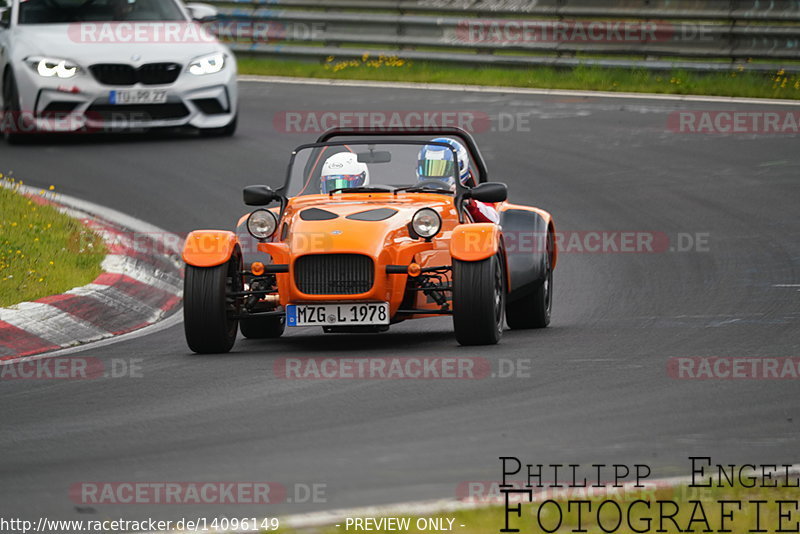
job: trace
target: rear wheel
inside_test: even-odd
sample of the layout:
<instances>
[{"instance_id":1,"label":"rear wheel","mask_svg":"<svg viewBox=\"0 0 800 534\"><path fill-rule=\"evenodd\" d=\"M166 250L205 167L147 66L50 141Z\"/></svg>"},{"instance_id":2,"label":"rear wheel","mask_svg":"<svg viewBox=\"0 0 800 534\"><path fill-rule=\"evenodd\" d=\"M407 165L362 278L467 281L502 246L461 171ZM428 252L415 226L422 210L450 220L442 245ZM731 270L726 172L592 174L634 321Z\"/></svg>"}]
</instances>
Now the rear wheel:
<instances>
[{"instance_id":1,"label":"rear wheel","mask_svg":"<svg viewBox=\"0 0 800 534\"><path fill-rule=\"evenodd\" d=\"M237 299L228 297L229 293L242 290L241 272L242 268L241 254L238 248L227 263L214 267L203 268L186 265L184 285L184 323L186 340L191 350L197 353L225 353L230 351L234 344L239 324L234 317L239 311L239 303Z\"/></svg>"},{"instance_id":2,"label":"rear wheel","mask_svg":"<svg viewBox=\"0 0 800 534\"><path fill-rule=\"evenodd\" d=\"M285 329L285 316L277 316L275 317L257 317L246 319L241 319L239 324L240 330L243 336L249 339L261 339L276 338L281 336Z\"/></svg>"},{"instance_id":3,"label":"rear wheel","mask_svg":"<svg viewBox=\"0 0 800 534\"><path fill-rule=\"evenodd\" d=\"M486 345L498 343L502 335L505 310L506 282L499 254L487 259L476 262L453 260L453 321L456 338L460 345Z\"/></svg>"},{"instance_id":4,"label":"rear wheel","mask_svg":"<svg viewBox=\"0 0 800 534\"><path fill-rule=\"evenodd\" d=\"M514 329L527 329L544 328L548 326L551 320L553 285L553 270L552 265L554 245L552 233L548 233L545 272L544 280L540 284L532 293L520 299L507 303L506 318L509 328Z\"/></svg>"}]
</instances>

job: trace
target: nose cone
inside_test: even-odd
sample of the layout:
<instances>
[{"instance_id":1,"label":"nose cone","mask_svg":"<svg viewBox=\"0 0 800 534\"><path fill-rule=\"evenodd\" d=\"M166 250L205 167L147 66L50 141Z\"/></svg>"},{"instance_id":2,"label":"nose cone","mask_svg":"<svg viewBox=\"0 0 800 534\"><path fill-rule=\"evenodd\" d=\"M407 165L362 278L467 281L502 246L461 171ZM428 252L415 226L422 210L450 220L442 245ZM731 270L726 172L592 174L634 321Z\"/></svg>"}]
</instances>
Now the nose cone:
<instances>
[{"instance_id":1,"label":"nose cone","mask_svg":"<svg viewBox=\"0 0 800 534\"><path fill-rule=\"evenodd\" d=\"M414 214L421 208L431 208L439 212L443 220L443 231L449 231L458 222L452 197L436 194L397 195L385 194L365 196L353 194L333 201L326 195L302 197L292 201L287 211L289 230L285 239L289 244L293 256L308 254L341 253L364 254L377 259L390 256L393 248L400 244L415 240L409 234L408 226Z\"/></svg>"},{"instance_id":2,"label":"nose cone","mask_svg":"<svg viewBox=\"0 0 800 534\"><path fill-rule=\"evenodd\" d=\"M287 240L294 255L330 253L358 253L368 255L374 258L379 257L382 251L400 241L410 239L405 226L407 219L398 213L384 221L363 221L353 220L340 216L334 219L321 221L304 221L298 215L292 222Z\"/></svg>"}]
</instances>

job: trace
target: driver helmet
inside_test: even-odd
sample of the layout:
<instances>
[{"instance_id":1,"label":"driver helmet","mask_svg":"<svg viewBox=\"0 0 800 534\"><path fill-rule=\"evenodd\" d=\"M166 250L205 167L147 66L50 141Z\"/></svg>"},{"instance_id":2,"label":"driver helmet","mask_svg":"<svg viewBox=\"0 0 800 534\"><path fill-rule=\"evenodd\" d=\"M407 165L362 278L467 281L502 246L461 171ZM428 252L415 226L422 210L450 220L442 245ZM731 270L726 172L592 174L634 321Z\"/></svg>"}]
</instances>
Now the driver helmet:
<instances>
[{"instance_id":1,"label":"driver helmet","mask_svg":"<svg viewBox=\"0 0 800 534\"><path fill-rule=\"evenodd\" d=\"M426 145L420 151L418 156L417 175L418 181L440 181L446 183L450 189L455 190L455 184L453 178L455 164L452 151L442 146L436 145ZM462 184L466 185L470 177L470 162L468 152L462 144L450 138L435 138L430 142L446 143L453 147L457 155L458 163L458 174Z\"/></svg>"},{"instance_id":2,"label":"driver helmet","mask_svg":"<svg viewBox=\"0 0 800 534\"><path fill-rule=\"evenodd\" d=\"M366 164L358 161L357 155L351 152L340 152L328 158L323 165L321 173L321 177L320 190L322 194L326 194L336 189L357 187L364 186L369 184L369 170Z\"/></svg>"}]
</instances>

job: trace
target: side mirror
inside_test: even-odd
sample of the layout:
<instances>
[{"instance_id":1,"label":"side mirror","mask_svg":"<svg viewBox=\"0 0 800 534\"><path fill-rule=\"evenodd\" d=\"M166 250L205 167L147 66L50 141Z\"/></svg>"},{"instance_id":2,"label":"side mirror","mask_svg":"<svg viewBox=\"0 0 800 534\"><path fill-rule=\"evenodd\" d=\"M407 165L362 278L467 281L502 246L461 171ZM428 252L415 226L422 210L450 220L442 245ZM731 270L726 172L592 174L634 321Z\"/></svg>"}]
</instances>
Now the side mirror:
<instances>
[{"instance_id":1,"label":"side mirror","mask_svg":"<svg viewBox=\"0 0 800 534\"><path fill-rule=\"evenodd\" d=\"M243 192L243 199L245 204L251 206L264 206L280 199L280 195L269 187L264 185L253 185L245 188Z\"/></svg>"},{"instance_id":2,"label":"side mirror","mask_svg":"<svg viewBox=\"0 0 800 534\"><path fill-rule=\"evenodd\" d=\"M192 19L199 22L210 22L215 20L218 16L218 12L216 8L207 4L197 3L191 3L186 5Z\"/></svg>"},{"instance_id":3,"label":"side mirror","mask_svg":"<svg viewBox=\"0 0 800 534\"><path fill-rule=\"evenodd\" d=\"M487 182L478 185L468 191L465 196L481 202L492 203L502 202L507 200L508 194L507 185L503 183L493 182Z\"/></svg>"}]
</instances>

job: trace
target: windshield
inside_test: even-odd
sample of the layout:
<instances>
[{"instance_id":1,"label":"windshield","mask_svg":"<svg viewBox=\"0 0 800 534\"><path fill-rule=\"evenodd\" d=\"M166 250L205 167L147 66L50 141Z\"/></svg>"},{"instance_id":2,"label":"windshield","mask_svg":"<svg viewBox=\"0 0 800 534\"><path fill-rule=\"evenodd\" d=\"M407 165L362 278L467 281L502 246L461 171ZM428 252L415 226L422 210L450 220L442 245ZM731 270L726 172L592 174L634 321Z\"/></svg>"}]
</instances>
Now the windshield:
<instances>
[{"instance_id":1,"label":"windshield","mask_svg":"<svg viewBox=\"0 0 800 534\"><path fill-rule=\"evenodd\" d=\"M151 21L186 21L181 11L173 0L27 0L19 3L19 24L50 24L80 22L95 22L118 21L140 22Z\"/></svg>"},{"instance_id":2,"label":"windshield","mask_svg":"<svg viewBox=\"0 0 800 534\"><path fill-rule=\"evenodd\" d=\"M457 188L459 164L455 150L446 143L421 140L417 141L343 142L306 145L297 149L290 166L284 192L288 197L317 194L333 194L340 191L365 192L403 188L417 189L451 195Z\"/></svg>"}]
</instances>

